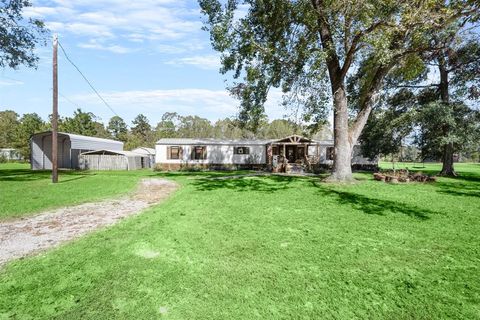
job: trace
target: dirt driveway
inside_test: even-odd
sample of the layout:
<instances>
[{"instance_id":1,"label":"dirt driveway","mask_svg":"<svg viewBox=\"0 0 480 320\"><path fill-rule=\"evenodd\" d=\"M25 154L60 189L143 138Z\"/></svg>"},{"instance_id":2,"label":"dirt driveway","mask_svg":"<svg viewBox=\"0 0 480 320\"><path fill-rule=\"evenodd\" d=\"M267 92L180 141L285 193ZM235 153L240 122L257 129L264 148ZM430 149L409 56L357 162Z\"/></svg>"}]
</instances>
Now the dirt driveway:
<instances>
[{"instance_id":1,"label":"dirt driveway","mask_svg":"<svg viewBox=\"0 0 480 320\"><path fill-rule=\"evenodd\" d=\"M143 179L134 193L130 196L116 199L111 199L93 203L87 203L75 206L46 211L33 216L0 223L0 265L14 259L20 258L58 245L63 242L79 237L95 229L114 224L120 219L140 212L150 206L160 202L171 194L178 188L177 184L171 181L162 179Z\"/></svg>"}]
</instances>

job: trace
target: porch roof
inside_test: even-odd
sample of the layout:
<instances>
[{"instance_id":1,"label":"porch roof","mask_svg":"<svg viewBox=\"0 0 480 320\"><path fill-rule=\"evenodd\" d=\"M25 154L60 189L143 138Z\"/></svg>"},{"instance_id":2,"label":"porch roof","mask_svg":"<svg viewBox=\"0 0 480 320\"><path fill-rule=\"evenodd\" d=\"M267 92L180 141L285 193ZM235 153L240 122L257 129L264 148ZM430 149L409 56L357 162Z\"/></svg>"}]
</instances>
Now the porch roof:
<instances>
[{"instance_id":1,"label":"porch roof","mask_svg":"<svg viewBox=\"0 0 480 320\"><path fill-rule=\"evenodd\" d=\"M283 138L279 139L270 141L270 144L309 144L328 145L333 145L333 140L329 140L319 141L311 139L298 135L293 135Z\"/></svg>"}]
</instances>

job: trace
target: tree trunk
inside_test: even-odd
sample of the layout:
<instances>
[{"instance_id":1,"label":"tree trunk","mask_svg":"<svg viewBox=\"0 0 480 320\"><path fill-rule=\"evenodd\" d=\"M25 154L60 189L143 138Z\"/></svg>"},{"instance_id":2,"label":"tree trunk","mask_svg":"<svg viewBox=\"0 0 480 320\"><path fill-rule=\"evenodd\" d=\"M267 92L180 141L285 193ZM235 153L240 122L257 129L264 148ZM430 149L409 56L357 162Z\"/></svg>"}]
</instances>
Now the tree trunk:
<instances>
[{"instance_id":1,"label":"tree trunk","mask_svg":"<svg viewBox=\"0 0 480 320\"><path fill-rule=\"evenodd\" d=\"M440 173L440 175L447 176L457 176L457 175L454 169L454 163L453 159L454 155L454 149L452 143L451 143L444 145L442 160L442 169Z\"/></svg>"},{"instance_id":2,"label":"tree trunk","mask_svg":"<svg viewBox=\"0 0 480 320\"><path fill-rule=\"evenodd\" d=\"M450 103L449 90L449 81L448 76L447 63L445 59L444 52L442 51L439 56L439 64L440 82L439 89L442 102L448 105ZM442 169L439 175L450 176L456 176L456 173L454 169L453 158L454 151L454 147L452 143L448 143L443 146ZM446 137L449 133L449 129L446 125L443 132Z\"/></svg>"},{"instance_id":3,"label":"tree trunk","mask_svg":"<svg viewBox=\"0 0 480 320\"><path fill-rule=\"evenodd\" d=\"M349 134L347 98L344 86L342 85L335 90L333 102L334 106L334 143L335 147L333 172L328 181L341 182L348 182L353 180L351 165L352 146L349 138Z\"/></svg>"}]
</instances>

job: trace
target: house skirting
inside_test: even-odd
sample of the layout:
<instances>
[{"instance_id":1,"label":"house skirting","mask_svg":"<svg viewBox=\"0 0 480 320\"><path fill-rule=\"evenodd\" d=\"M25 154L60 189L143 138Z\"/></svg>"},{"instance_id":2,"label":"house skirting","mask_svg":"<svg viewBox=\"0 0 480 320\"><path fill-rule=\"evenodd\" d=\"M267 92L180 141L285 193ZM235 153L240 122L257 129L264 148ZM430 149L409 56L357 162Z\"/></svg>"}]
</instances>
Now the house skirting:
<instances>
[{"instance_id":1,"label":"house skirting","mask_svg":"<svg viewBox=\"0 0 480 320\"><path fill-rule=\"evenodd\" d=\"M209 170L216 171L214 170L223 171L246 170L271 171L272 168L266 164L217 164L195 163L157 163L153 169L157 171L190 171ZM378 171L379 169L378 164L352 164L352 170L357 171ZM328 171L332 169L332 165L328 164L313 164L310 169L305 171L317 172L315 173Z\"/></svg>"},{"instance_id":2,"label":"house skirting","mask_svg":"<svg viewBox=\"0 0 480 320\"><path fill-rule=\"evenodd\" d=\"M154 169L154 170L159 171L180 171L185 170L185 171L208 170L228 171L241 170L265 170L268 166L265 164L223 164L201 163L156 163Z\"/></svg>"}]
</instances>

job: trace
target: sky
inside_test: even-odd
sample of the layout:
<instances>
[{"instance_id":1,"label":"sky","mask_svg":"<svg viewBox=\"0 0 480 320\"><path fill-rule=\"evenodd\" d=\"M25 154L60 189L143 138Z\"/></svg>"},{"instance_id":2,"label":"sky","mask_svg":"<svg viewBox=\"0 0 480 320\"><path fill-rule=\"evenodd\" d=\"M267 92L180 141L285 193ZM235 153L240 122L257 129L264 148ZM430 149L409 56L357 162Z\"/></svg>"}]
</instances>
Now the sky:
<instances>
[{"instance_id":1,"label":"sky","mask_svg":"<svg viewBox=\"0 0 480 320\"><path fill-rule=\"evenodd\" d=\"M50 40L55 32L70 58L81 70L118 115L130 124L136 115L142 113L148 117L152 125L157 124L164 112L176 112L182 115L196 115L213 120L235 116L238 111L238 101L232 98L225 89L232 80L231 76L219 74L219 55L211 48L208 32L201 30L203 18L197 0L33 0L34 7L24 10L24 16L43 19L51 32L48 45L37 50L40 61L36 70L21 67L17 70L0 69L0 110L13 110L20 114L36 112L45 120L52 111L52 48ZM114 114L95 94L59 49L59 112L61 116L71 116L76 108L95 113L105 124ZM281 94L274 89L266 105L266 112L270 119L281 118L287 113L280 104Z\"/></svg>"}]
</instances>

